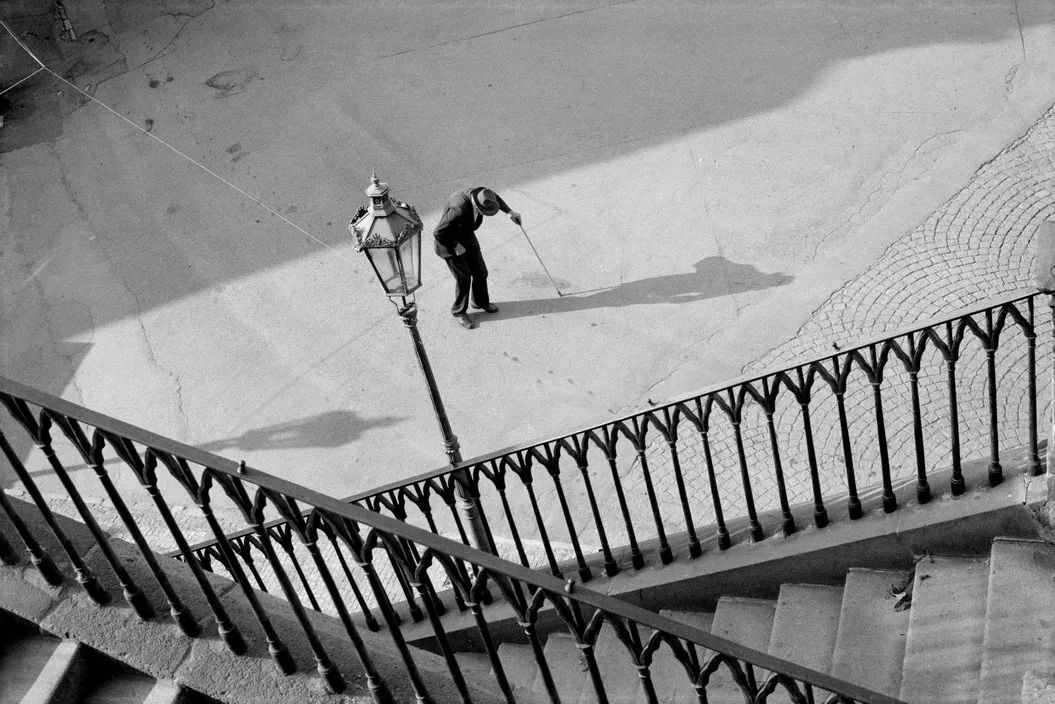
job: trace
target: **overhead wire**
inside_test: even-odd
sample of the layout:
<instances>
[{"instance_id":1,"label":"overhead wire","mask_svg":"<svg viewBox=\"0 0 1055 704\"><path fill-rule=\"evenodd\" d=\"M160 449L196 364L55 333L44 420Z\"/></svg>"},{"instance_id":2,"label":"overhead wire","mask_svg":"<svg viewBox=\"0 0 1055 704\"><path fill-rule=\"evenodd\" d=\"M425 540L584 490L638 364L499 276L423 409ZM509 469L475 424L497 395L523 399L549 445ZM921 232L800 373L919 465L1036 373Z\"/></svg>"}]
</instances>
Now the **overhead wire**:
<instances>
[{"instance_id":1,"label":"overhead wire","mask_svg":"<svg viewBox=\"0 0 1055 704\"><path fill-rule=\"evenodd\" d=\"M4 95L4 94L13 89L22 83L28 80L45 69L44 67L40 67L40 68L9 86L0 92L0 96Z\"/></svg>"}]
</instances>

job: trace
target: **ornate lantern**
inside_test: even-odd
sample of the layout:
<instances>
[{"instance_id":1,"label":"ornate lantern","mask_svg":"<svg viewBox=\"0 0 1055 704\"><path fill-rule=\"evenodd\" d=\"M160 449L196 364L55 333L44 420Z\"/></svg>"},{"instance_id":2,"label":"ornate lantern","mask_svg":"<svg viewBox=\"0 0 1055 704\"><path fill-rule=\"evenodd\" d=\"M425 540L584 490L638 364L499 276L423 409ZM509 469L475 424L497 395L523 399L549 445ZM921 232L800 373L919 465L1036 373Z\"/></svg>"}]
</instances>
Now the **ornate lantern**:
<instances>
[{"instance_id":1,"label":"ornate lantern","mask_svg":"<svg viewBox=\"0 0 1055 704\"><path fill-rule=\"evenodd\" d=\"M422 285L420 275L422 221L413 206L390 198L388 184L380 182L377 176L373 174L369 187L364 191L370 200L369 207L360 208L349 225L349 231L354 234L358 243L358 250L365 252L382 286L389 297L407 297Z\"/></svg>"}]
</instances>

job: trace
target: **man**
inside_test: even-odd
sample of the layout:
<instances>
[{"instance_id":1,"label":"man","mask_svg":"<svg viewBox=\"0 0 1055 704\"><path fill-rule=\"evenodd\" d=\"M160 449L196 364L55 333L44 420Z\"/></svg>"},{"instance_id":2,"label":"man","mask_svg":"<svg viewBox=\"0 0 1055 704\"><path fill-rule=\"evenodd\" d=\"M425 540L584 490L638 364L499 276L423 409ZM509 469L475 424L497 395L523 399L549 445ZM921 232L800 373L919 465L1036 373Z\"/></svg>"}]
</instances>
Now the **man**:
<instances>
[{"instance_id":1,"label":"man","mask_svg":"<svg viewBox=\"0 0 1055 704\"><path fill-rule=\"evenodd\" d=\"M451 307L452 314L463 327L470 329L477 327L467 312L468 306L490 313L498 312L498 307L490 302L487 284L488 271L475 232L480 226L484 216L492 216L501 211L509 214L512 221L518 225L522 222L520 214L510 209L500 196L492 190L484 187L476 187L453 194L449 199L444 212L434 231L434 247L437 254L445 260L455 280L455 300Z\"/></svg>"}]
</instances>

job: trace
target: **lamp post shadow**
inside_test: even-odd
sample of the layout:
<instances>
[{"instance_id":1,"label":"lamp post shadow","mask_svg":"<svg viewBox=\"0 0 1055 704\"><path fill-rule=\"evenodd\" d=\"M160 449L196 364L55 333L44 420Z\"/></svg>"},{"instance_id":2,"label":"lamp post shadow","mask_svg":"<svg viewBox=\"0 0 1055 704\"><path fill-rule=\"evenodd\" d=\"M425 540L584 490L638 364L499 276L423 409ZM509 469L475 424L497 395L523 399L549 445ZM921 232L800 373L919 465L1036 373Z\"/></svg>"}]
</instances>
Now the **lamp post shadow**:
<instances>
[{"instance_id":1,"label":"lamp post shadow","mask_svg":"<svg viewBox=\"0 0 1055 704\"><path fill-rule=\"evenodd\" d=\"M765 273L751 265L732 262L719 255L698 260L694 265L692 273L666 275L632 281L582 294L568 293L563 296L551 298L501 302L500 311L494 316L478 317L477 322L495 321L542 314L562 313L589 309L654 304L688 303L785 285L794 279L786 273Z\"/></svg>"}]
</instances>

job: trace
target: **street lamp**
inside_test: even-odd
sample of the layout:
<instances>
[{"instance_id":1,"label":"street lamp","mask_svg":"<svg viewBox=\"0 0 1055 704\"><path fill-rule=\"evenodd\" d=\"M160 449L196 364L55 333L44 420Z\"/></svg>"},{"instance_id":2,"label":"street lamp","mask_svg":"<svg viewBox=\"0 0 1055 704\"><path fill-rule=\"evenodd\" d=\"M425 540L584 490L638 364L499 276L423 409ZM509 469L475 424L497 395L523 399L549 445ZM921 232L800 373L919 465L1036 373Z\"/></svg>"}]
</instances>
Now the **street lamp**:
<instances>
[{"instance_id":1,"label":"street lamp","mask_svg":"<svg viewBox=\"0 0 1055 704\"><path fill-rule=\"evenodd\" d=\"M434 411L440 427L445 452L451 464L456 465L462 462L458 441L452 430L423 344L417 328L417 312L414 293L421 285L421 240L423 224L414 207L389 197L389 187L374 174L365 192L370 200L369 207L361 207L349 224L349 231L357 238L358 250L365 253L385 293L396 305L398 314L411 335L418 362L428 387ZM494 552L487 538L477 503L461 482L455 482L459 507L470 525L474 546L487 552Z\"/></svg>"}]
</instances>

